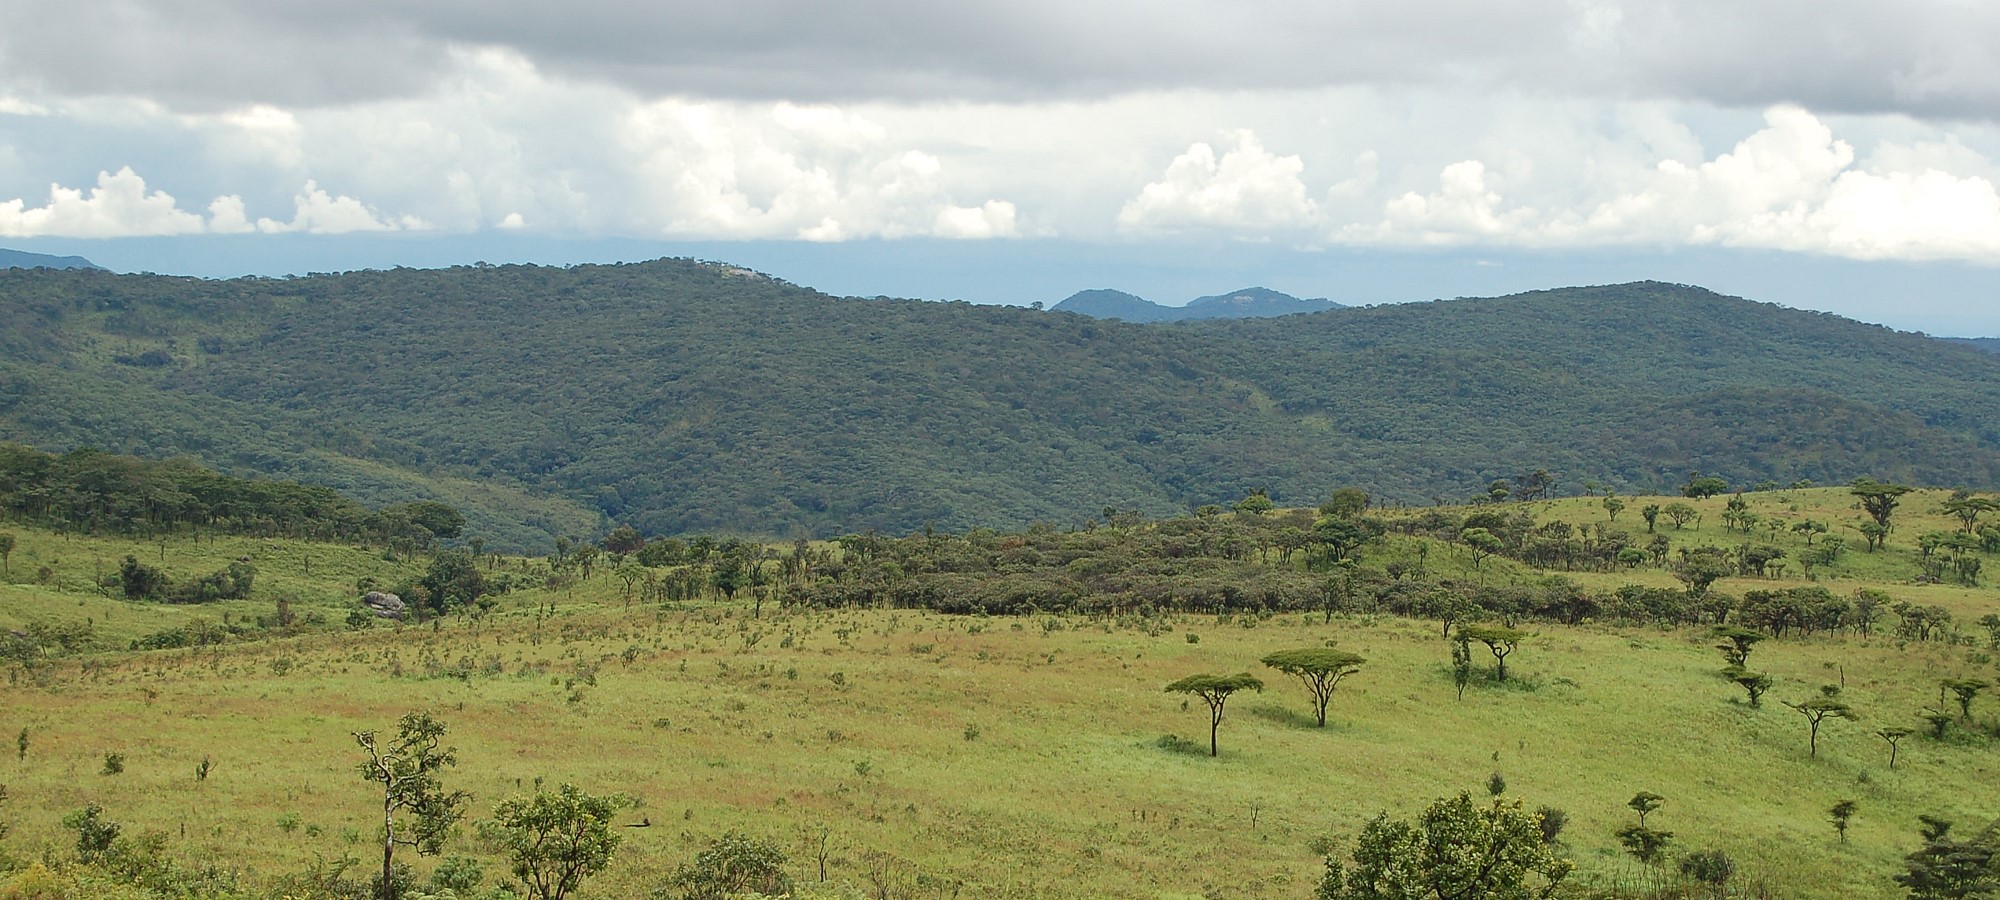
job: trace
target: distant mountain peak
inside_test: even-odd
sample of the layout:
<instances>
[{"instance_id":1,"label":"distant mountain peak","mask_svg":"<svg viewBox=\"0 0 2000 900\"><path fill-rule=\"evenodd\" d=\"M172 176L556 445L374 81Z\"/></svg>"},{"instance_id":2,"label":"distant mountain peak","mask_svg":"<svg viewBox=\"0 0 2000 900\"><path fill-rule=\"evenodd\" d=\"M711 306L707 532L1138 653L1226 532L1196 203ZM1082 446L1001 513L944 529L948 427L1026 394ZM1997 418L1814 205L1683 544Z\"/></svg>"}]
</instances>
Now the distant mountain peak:
<instances>
[{"instance_id":1,"label":"distant mountain peak","mask_svg":"<svg viewBox=\"0 0 2000 900\"><path fill-rule=\"evenodd\" d=\"M90 269L100 269L101 267L80 256L57 256L0 248L0 270L11 268Z\"/></svg>"},{"instance_id":2,"label":"distant mountain peak","mask_svg":"<svg viewBox=\"0 0 2000 900\"><path fill-rule=\"evenodd\" d=\"M1263 287L1249 287L1228 293L1199 297L1180 307L1165 306L1122 291L1103 289L1080 291L1054 306L1053 310L1076 313L1097 318L1115 318L1130 322L1160 322L1202 319L1262 318L1335 309L1341 305L1322 299L1302 299Z\"/></svg>"}]
</instances>

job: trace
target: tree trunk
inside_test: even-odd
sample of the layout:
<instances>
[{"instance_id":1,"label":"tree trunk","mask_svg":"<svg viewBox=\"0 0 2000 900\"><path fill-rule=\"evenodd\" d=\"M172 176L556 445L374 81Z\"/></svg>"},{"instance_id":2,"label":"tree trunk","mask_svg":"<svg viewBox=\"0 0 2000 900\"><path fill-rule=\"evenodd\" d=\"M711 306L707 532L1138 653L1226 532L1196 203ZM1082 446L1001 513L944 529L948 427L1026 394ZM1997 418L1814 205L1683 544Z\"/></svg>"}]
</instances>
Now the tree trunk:
<instances>
[{"instance_id":1,"label":"tree trunk","mask_svg":"<svg viewBox=\"0 0 2000 900\"><path fill-rule=\"evenodd\" d=\"M393 810L392 801L387 790L385 788L384 815L385 823L383 867L382 874L382 900L396 900L392 875L392 866L394 839L393 834Z\"/></svg>"}]
</instances>

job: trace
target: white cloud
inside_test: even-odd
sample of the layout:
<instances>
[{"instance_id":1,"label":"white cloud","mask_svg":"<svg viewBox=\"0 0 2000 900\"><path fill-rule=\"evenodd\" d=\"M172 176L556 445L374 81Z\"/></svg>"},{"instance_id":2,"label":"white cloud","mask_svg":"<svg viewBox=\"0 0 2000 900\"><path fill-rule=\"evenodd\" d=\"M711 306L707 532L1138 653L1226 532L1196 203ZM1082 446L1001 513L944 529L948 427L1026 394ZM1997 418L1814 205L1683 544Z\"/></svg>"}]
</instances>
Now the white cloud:
<instances>
[{"instance_id":1,"label":"white cloud","mask_svg":"<svg viewBox=\"0 0 2000 900\"><path fill-rule=\"evenodd\" d=\"M1006 201L989 201L979 207L948 207L938 213L933 231L937 236L958 239L983 239L1001 237L1015 237L1019 235L1016 222L1017 214L1014 204Z\"/></svg>"},{"instance_id":2,"label":"white cloud","mask_svg":"<svg viewBox=\"0 0 2000 900\"><path fill-rule=\"evenodd\" d=\"M128 166L115 173L100 171L96 186L87 192L51 184L48 204L40 207L27 207L23 198L0 202L0 235L11 237L55 237L98 238L190 234L205 230L200 216L178 209L176 199L162 191L147 192L145 181Z\"/></svg>"},{"instance_id":3,"label":"white cloud","mask_svg":"<svg viewBox=\"0 0 2000 900\"><path fill-rule=\"evenodd\" d=\"M1857 151L1820 118L1798 107L1775 107L1765 113L1765 126L1713 158L1692 164L1673 159L1659 160L1650 170L1604 173L1604 181L1617 189L1570 205L1537 206L1509 200L1483 162L1471 159L1444 167L1435 193L1407 192L1385 202L1379 222L1350 224L1336 230L1336 240L1352 243L1417 244L1484 244L1547 247L1585 247L1621 244L1708 245L1781 250L1862 259L1950 259L2000 264L2000 195L1987 175L1952 173L1928 165L1905 172L1856 165ZM1884 145L1872 158L1907 165L1924 159L1989 172L1993 163L1953 142L1917 147Z\"/></svg>"},{"instance_id":4,"label":"white cloud","mask_svg":"<svg viewBox=\"0 0 2000 900\"><path fill-rule=\"evenodd\" d=\"M294 199L295 209L293 218L287 223L265 217L257 219L256 230L266 233L305 232L316 234L340 234L354 232L406 230L422 230L428 227L421 219L407 216L392 220L383 218L356 198L344 195L334 196L319 187L316 182L308 180L301 192Z\"/></svg>"},{"instance_id":5,"label":"white cloud","mask_svg":"<svg viewBox=\"0 0 2000 900\"><path fill-rule=\"evenodd\" d=\"M1196 142L1169 164L1162 180L1147 184L1118 214L1119 229L1134 232L1168 232L1215 229L1254 233L1302 228L1315 220L1316 208L1300 178L1305 166L1300 156L1279 156L1267 151L1254 133L1242 129L1235 134L1236 146L1219 157L1208 143Z\"/></svg>"},{"instance_id":6,"label":"white cloud","mask_svg":"<svg viewBox=\"0 0 2000 900\"><path fill-rule=\"evenodd\" d=\"M29 116L47 116L52 113L47 107L11 96L0 94L0 115Z\"/></svg>"},{"instance_id":7,"label":"white cloud","mask_svg":"<svg viewBox=\"0 0 2000 900\"><path fill-rule=\"evenodd\" d=\"M245 204L240 196L226 195L211 202L208 208L210 213L208 232L220 234L236 234L253 232L257 230L248 218Z\"/></svg>"},{"instance_id":8,"label":"white cloud","mask_svg":"<svg viewBox=\"0 0 2000 900\"><path fill-rule=\"evenodd\" d=\"M526 227L526 222L522 214L517 211L509 213L498 222L496 227L506 230L518 230Z\"/></svg>"}]
</instances>

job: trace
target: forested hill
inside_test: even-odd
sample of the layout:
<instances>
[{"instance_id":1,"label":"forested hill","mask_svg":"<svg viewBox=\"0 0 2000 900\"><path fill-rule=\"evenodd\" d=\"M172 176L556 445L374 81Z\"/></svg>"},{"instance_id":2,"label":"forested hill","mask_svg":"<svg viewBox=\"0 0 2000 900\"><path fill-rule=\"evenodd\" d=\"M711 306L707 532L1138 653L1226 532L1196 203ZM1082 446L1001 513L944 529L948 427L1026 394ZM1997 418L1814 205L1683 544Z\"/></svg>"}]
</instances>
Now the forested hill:
<instances>
[{"instance_id":1,"label":"forested hill","mask_svg":"<svg viewBox=\"0 0 2000 900\"><path fill-rule=\"evenodd\" d=\"M1592 479L1630 491L1676 487L1694 468L1740 483L1844 480L1860 475L1935 485L2000 487L2000 361L1973 348L1667 284L1639 284L1158 328L1018 308L825 296L726 265L670 260L622 266L461 268L225 281L33 269L0 273L0 436L56 450L84 444L150 456L188 454L236 474L261 473L333 486L372 503L446 500L497 544L536 545L625 521L652 533L716 530L778 535L1079 521L1112 506L1161 515L1267 488L1278 502L1316 502L1331 486L1351 483L1393 500L1466 496L1498 478L1546 467L1565 490Z\"/></svg>"}]
</instances>

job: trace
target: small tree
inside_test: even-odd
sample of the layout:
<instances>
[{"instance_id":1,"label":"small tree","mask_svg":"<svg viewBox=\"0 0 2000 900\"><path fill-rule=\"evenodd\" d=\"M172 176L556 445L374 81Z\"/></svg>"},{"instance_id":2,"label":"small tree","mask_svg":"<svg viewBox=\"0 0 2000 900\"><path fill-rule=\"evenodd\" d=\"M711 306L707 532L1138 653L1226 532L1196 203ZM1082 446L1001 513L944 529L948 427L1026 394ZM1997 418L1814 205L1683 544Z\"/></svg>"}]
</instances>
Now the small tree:
<instances>
[{"instance_id":1,"label":"small tree","mask_svg":"<svg viewBox=\"0 0 2000 900\"><path fill-rule=\"evenodd\" d=\"M537 791L533 796L508 799L495 808L493 820L484 831L506 849L513 871L536 900L561 900L577 889L584 879L605 869L621 840L611 829L611 819L620 810L632 805L632 799L620 795L594 796L566 783L555 792Z\"/></svg>"},{"instance_id":2,"label":"small tree","mask_svg":"<svg viewBox=\"0 0 2000 900\"><path fill-rule=\"evenodd\" d=\"M1931 726L1931 738L1941 741L1945 736L1947 730L1955 718L1948 712L1940 709L1926 708L1919 713L1918 717Z\"/></svg>"},{"instance_id":3,"label":"small tree","mask_svg":"<svg viewBox=\"0 0 2000 900\"><path fill-rule=\"evenodd\" d=\"M1942 687L1954 695L1961 709L1961 720L1971 721L1970 707L1977 694L1989 686L1988 682L1975 679L1948 679L1941 682Z\"/></svg>"},{"instance_id":4,"label":"small tree","mask_svg":"<svg viewBox=\"0 0 2000 900\"><path fill-rule=\"evenodd\" d=\"M1877 735L1883 738L1891 746L1891 754L1889 766L1893 771L1896 767L1899 741L1913 732L1910 728L1890 727L1876 731Z\"/></svg>"},{"instance_id":5,"label":"small tree","mask_svg":"<svg viewBox=\"0 0 2000 900\"><path fill-rule=\"evenodd\" d=\"M1766 637L1762 632L1740 626L1726 625L1717 625L1712 630L1712 636L1724 641L1715 645L1722 654L1728 666L1740 668L1747 665L1747 659L1756 644Z\"/></svg>"},{"instance_id":6,"label":"small tree","mask_svg":"<svg viewBox=\"0 0 2000 900\"><path fill-rule=\"evenodd\" d=\"M1809 724L1809 736L1810 756L1816 758L1817 744L1817 736L1823 721L1830 718L1850 719L1854 717L1852 709L1846 704L1831 697L1822 697L1795 704L1785 700L1785 705L1795 710L1805 717Z\"/></svg>"},{"instance_id":7,"label":"small tree","mask_svg":"<svg viewBox=\"0 0 2000 900\"><path fill-rule=\"evenodd\" d=\"M1855 801L1844 799L1833 805L1829 810L1830 820L1838 834L1840 843L1845 844L1851 818L1858 809L1858 805Z\"/></svg>"},{"instance_id":8,"label":"small tree","mask_svg":"<svg viewBox=\"0 0 2000 900\"><path fill-rule=\"evenodd\" d=\"M1860 478L1852 481L1850 493L1859 499L1865 511L1884 529L1891 527L1891 516L1901 496L1910 492L1912 488L1907 486L1877 481L1871 478Z\"/></svg>"},{"instance_id":9,"label":"small tree","mask_svg":"<svg viewBox=\"0 0 2000 900\"><path fill-rule=\"evenodd\" d=\"M1513 652L1521 640L1525 639L1528 635L1520 630L1496 625L1467 625L1460 628L1461 639L1476 640L1486 645L1496 660L1496 680L1505 682L1506 678L1505 658Z\"/></svg>"},{"instance_id":10,"label":"small tree","mask_svg":"<svg viewBox=\"0 0 2000 900\"><path fill-rule=\"evenodd\" d=\"M1484 558L1503 549L1504 543L1486 528L1472 527L1463 530L1460 536L1471 552L1474 566L1476 570Z\"/></svg>"},{"instance_id":11,"label":"small tree","mask_svg":"<svg viewBox=\"0 0 2000 900\"><path fill-rule=\"evenodd\" d=\"M1773 680L1768 675L1751 672L1740 667L1733 667L1724 671L1724 676L1744 689L1748 696L1748 702L1751 707L1756 708L1761 706L1761 697L1773 684Z\"/></svg>"},{"instance_id":12,"label":"small tree","mask_svg":"<svg viewBox=\"0 0 2000 900\"><path fill-rule=\"evenodd\" d=\"M1482 900L1527 900L1552 896L1575 865L1555 852L1553 842L1544 839L1545 821L1540 813L1526 812L1520 802L1495 798L1488 807L1475 803L1467 792L1436 801L1412 823L1379 815L1364 826L1348 866L1330 857L1316 895L1317 900L1389 900L1393 898L1478 898Z\"/></svg>"},{"instance_id":13,"label":"small tree","mask_svg":"<svg viewBox=\"0 0 2000 900\"><path fill-rule=\"evenodd\" d=\"M1626 508L1625 502L1621 499L1614 496L1606 496L1601 502L1610 521L1615 522L1618 514Z\"/></svg>"},{"instance_id":14,"label":"small tree","mask_svg":"<svg viewBox=\"0 0 2000 900\"><path fill-rule=\"evenodd\" d=\"M1643 826L1648 815L1658 810L1664 803L1664 797L1651 792L1640 791L1626 804L1635 811L1639 818L1639 824Z\"/></svg>"},{"instance_id":15,"label":"small tree","mask_svg":"<svg viewBox=\"0 0 2000 900\"><path fill-rule=\"evenodd\" d=\"M428 712L412 712L400 718L396 737L383 747L374 731L353 733L358 744L369 756L358 765L362 778L382 785L384 818L382 888L383 900L395 900L396 880L392 856L398 844L415 848L420 855L437 855L451 828L460 820L469 794L463 791L445 792L439 778L442 769L456 765L455 749L440 746L448 727ZM407 812L408 818L398 821L398 813Z\"/></svg>"},{"instance_id":16,"label":"small tree","mask_svg":"<svg viewBox=\"0 0 2000 900\"><path fill-rule=\"evenodd\" d=\"M0 532L0 577L11 577L10 557L17 544L17 537L12 533Z\"/></svg>"},{"instance_id":17,"label":"small tree","mask_svg":"<svg viewBox=\"0 0 2000 900\"><path fill-rule=\"evenodd\" d=\"M1638 814L1639 823L1621 828L1616 834L1629 853L1642 863L1650 867L1658 863L1673 836L1672 832L1650 828L1646 823L1646 817L1660 808L1664 802L1663 796L1651 792L1640 791L1626 804Z\"/></svg>"},{"instance_id":18,"label":"small tree","mask_svg":"<svg viewBox=\"0 0 2000 900\"><path fill-rule=\"evenodd\" d=\"M1324 727L1326 723L1326 710L1332 693L1341 679L1358 671L1366 659L1356 654L1327 648L1309 648L1274 652L1262 658L1263 664L1297 678L1307 687L1313 698L1317 726Z\"/></svg>"},{"instance_id":19,"label":"small tree","mask_svg":"<svg viewBox=\"0 0 2000 900\"><path fill-rule=\"evenodd\" d=\"M1673 503L1664 507L1661 512L1673 522L1675 530L1681 530L1687 522L1696 518L1700 514L1695 508L1683 503Z\"/></svg>"},{"instance_id":20,"label":"small tree","mask_svg":"<svg viewBox=\"0 0 2000 900\"><path fill-rule=\"evenodd\" d=\"M1646 504L1640 508L1640 513L1647 526L1648 533L1655 533L1657 520L1661 512L1661 506L1657 504Z\"/></svg>"},{"instance_id":21,"label":"small tree","mask_svg":"<svg viewBox=\"0 0 2000 900\"><path fill-rule=\"evenodd\" d=\"M1248 689L1261 691L1264 683L1246 672L1227 676L1204 674L1191 675L1165 686L1165 692L1191 694L1201 697L1209 706L1211 714L1211 757L1218 756L1217 734L1227 700L1235 692Z\"/></svg>"},{"instance_id":22,"label":"small tree","mask_svg":"<svg viewBox=\"0 0 2000 900\"><path fill-rule=\"evenodd\" d=\"M709 848L696 855L693 865L678 866L671 880L672 885L679 889L681 900L721 900L748 892L763 896L788 895L793 883L785 870L786 856L776 843L752 838L731 830L712 842Z\"/></svg>"},{"instance_id":23,"label":"small tree","mask_svg":"<svg viewBox=\"0 0 2000 900\"><path fill-rule=\"evenodd\" d=\"M1451 641L1453 678L1456 686L1457 697L1461 702L1471 677L1471 660L1468 640L1463 633Z\"/></svg>"}]
</instances>

